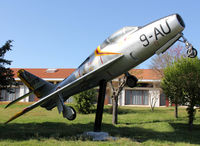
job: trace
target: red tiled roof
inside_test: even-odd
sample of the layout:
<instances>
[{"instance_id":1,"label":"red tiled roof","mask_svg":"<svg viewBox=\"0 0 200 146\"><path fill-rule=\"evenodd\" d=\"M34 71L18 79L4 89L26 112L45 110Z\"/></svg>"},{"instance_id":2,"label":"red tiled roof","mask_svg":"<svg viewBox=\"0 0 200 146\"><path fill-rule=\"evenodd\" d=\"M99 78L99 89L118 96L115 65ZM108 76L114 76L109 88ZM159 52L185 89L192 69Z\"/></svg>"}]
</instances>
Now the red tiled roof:
<instances>
[{"instance_id":1,"label":"red tiled roof","mask_svg":"<svg viewBox=\"0 0 200 146\"><path fill-rule=\"evenodd\" d=\"M57 70L53 73L49 73L47 72L47 68L25 68L25 70L41 78L65 78L71 74L75 69L69 68L69 69L67 68L63 69L65 68L59 69L61 68L55 69ZM161 75L155 71L151 69L133 69L128 72L134 75L139 79L148 80L157 80L161 79ZM17 71L21 69L22 68L12 68L12 71L13 69L15 76L13 77L17 78Z\"/></svg>"},{"instance_id":2,"label":"red tiled roof","mask_svg":"<svg viewBox=\"0 0 200 146\"><path fill-rule=\"evenodd\" d=\"M24 68L25 70L41 78L65 78L71 74L75 69L58 69L60 68L56 69L57 70L53 73L49 73L48 74L47 69L43 68ZM18 70L22 69L20 68L12 68L12 71L13 69L15 75L14 78L17 78L17 74Z\"/></svg>"},{"instance_id":3,"label":"red tiled roof","mask_svg":"<svg viewBox=\"0 0 200 146\"><path fill-rule=\"evenodd\" d=\"M160 80L161 78L161 74L160 74L156 71L152 69L133 69L129 71L130 74L135 75L138 79L149 80Z\"/></svg>"}]
</instances>

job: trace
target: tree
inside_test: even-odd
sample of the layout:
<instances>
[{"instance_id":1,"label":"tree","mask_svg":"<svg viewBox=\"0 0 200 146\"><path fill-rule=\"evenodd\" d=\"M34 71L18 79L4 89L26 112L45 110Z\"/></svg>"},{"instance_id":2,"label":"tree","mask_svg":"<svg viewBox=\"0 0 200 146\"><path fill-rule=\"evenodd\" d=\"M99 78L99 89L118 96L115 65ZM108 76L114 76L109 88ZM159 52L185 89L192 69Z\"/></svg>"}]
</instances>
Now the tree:
<instances>
[{"instance_id":1,"label":"tree","mask_svg":"<svg viewBox=\"0 0 200 146\"><path fill-rule=\"evenodd\" d=\"M149 92L151 92L151 97L150 101L151 111L153 112L156 104L159 98L157 95L157 93L158 95L157 90L153 90Z\"/></svg>"},{"instance_id":2,"label":"tree","mask_svg":"<svg viewBox=\"0 0 200 146\"><path fill-rule=\"evenodd\" d=\"M176 61L182 57L186 58L185 51L186 53L186 48L182 46L178 45L177 46L169 48L165 53L154 56L151 60L150 68L157 72L163 77L163 69L164 69L169 65L170 65L175 61Z\"/></svg>"},{"instance_id":3,"label":"tree","mask_svg":"<svg viewBox=\"0 0 200 146\"><path fill-rule=\"evenodd\" d=\"M181 98L183 97L182 90L181 86L179 86L182 82L181 80L177 80L178 76L178 74L177 74L179 71L176 67L171 65L171 66L166 67L164 70L164 76L161 83L161 86L165 94L169 99L170 101L172 101L170 102L175 104L175 117L178 118L178 104L181 104L182 100Z\"/></svg>"},{"instance_id":4,"label":"tree","mask_svg":"<svg viewBox=\"0 0 200 146\"><path fill-rule=\"evenodd\" d=\"M169 66L165 69L164 70L164 77L162 80L161 84L165 94L169 97L172 101L177 99L173 97L178 97L179 102L188 106L187 109L189 119L188 123L191 130L192 128L193 122L195 114L195 111L194 106L200 103L200 60L197 58L192 58L194 59L188 58L181 58L170 66Z\"/></svg>"},{"instance_id":5,"label":"tree","mask_svg":"<svg viewBox=\"0 0 200 146\"><path fill-rule=\"evenodd\" d=\"M164 54L156 55L153 59L152 57L150 68L154 70L155 72L160 73L158 74L162 77L164 76L163 71L166 67L171 65L174 61L176 61L182 57L186 57L185 52L186 52L186 48L182 46L178 45L177 46L169 48ZM169 98L171 103L173 102L175 105L175 117L178 118L178 104L180 104L178 98L178 96L174 96L176 97L173 97L173 101L171 101L172 98L167 97Z\"/></svg>"},{"instance_id":6,"label":"tree","mask_svg":"<svg viewBox=\"0 0 200 146\"><path fill-rule=\"evenodd\" d=\"M111 82L110 82L112 93L111 97L112 99L112 112L113 116L112 121L113 124L117 124L118 122L118 99L120 94L122 90L126 84L126 78L124 75L123 79L119 78L118 83L119 84L118 87L115 88L111 80Z\"/></svg>"},{"instance_id":7,"label":"tree","mask_svg":"<svg viewBox=\"0 0 200 146\"><path fill-rule=\"evenodd\" d=\"M112 112L113 116L112 121L113 124L117 124L118 122L118 104L119 96L121 92L125 86L128 86L127 80L128 80L127 76L124 75L124 76L118 78L118 83L117 85L113 85L113 84L112 80L110 83L111 89L110 87L111 91L112 105ZM130 70L130 74L132 77L133 75L135 79L136 78L136 74L138 78L142 78L141 76L142 72L139 70L135 70L131 72ZM130 82L131 81L133 80L129 80L129 84ZM137 81L136 84L137 86ZM133 88L132 86L131 88Z\"/></svg>"},{"instance_id":8,"label":"tree","mask_svg":"<svg viewBox=\"0 0 200 146\"><path fill-rule=\"evenodd\" d=\"M16 85L16 83L13 77L14 77L13 71L9 68L6 68L5 65L11 65L11 63L12 61L4 59L4 57L6 52L11 50L12 44L11 46L12 41L10 40L8 40L0 49L0 90L6 90L6 91L11 93L12 91L12 85Z\"/></svg>"},{"instance_id":9,"label":"tree","mask_svg":"<svg viewBox=\"0 0 200 146\"><path fill-rule=\"evenodd\" d=\"M96 102L97 92L95 89L89 89L91 90L84 91L80 93L73 96L75 100L75 106L80 113L87 114L91 113L94 108L94 103Z\"/></svg>"}]
</instances>

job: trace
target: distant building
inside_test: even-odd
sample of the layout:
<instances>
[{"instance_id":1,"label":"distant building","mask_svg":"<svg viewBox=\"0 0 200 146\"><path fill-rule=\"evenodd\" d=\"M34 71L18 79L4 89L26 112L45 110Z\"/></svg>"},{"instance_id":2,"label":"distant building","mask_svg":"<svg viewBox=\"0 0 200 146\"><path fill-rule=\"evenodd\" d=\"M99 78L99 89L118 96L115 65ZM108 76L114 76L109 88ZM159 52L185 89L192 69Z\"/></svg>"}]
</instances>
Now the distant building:
<instances>
[{"instance_id":1,"label":"distant building","mask_svg":"<svg viewBox=\"0 0 200 146\"><path fill-rule=\"evenodd\" d=\"M119 104L123 106L127 105L136 106L150 106L152 102L156 100L155 106L157 107L162 106L168 106L168 102L165 97L160 87L160 83L161 79L160 75L154 71L150 69L132 69L129 73L134 75L139 79L138 84L138 86L134 88L125 87L122 91L120 95ZM58 84L57 83L62 81L63 80L72 73L75 69L38 69L27 68L26 70L31 73L41 78L54 84ZM11 101L29 92L29 91L28 87L23 84L17 76L17 71L21 68L14 68L11 70L13 70L15 74L14 78L19 84L19 86L15 87L13 87L15 91L15 93L14 94L10 94L3 90L0 91L0 101ZM107 91L106 95L105 104L111 104L112 101L110 97L111 95L110 88L111 87L107 86ZM38 100L38 98L34 95L30 95L30 96L20 101L23 102L33 102ZM122 76L113 80L114 87L115 86L119 85L119 80ZM74 98L70 97L67 101L68 102L72 102Z\"/></svg>"}]
</instances>

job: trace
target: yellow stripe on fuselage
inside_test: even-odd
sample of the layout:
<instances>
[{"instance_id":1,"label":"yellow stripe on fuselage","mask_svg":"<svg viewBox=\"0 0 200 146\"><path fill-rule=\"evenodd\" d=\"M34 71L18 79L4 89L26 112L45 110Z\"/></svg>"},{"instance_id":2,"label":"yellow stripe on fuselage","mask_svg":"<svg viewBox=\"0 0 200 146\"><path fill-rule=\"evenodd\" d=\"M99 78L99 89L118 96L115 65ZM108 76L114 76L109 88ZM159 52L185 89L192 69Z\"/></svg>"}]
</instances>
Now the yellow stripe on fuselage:
<instances>
[{"instance_id":1,"label":"yellow stripe on fuselage","mask_svg":"<svg viewBox=\"0 0 200 146\"><path fill-rule=\"evenodd\" d=\"M101 51L100 46L98 46L95 51L95 56L99 56L108 55L121 55L121 53L109 52Z\"/></svg>"}]
</instances>

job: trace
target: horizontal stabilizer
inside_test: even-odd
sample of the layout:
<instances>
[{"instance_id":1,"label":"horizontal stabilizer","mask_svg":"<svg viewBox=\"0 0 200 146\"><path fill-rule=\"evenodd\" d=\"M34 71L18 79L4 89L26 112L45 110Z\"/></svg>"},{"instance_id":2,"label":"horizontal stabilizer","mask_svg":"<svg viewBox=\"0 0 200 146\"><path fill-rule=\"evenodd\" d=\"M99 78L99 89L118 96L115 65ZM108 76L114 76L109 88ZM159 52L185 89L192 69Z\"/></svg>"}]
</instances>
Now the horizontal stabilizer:
<instances>
[{"instance_id":1,"label":"horizontal stabilizer","mask_svg":"<svg viewBox=\"0 0 200 146\"><path fill-rule=\"evenodd\" d=\"M19 101L25 98L31 94L35 92L33 91L30 92L14 100L8 104L5 108L6 108Z\"/></svg>"}]
</instances>

